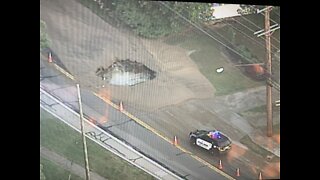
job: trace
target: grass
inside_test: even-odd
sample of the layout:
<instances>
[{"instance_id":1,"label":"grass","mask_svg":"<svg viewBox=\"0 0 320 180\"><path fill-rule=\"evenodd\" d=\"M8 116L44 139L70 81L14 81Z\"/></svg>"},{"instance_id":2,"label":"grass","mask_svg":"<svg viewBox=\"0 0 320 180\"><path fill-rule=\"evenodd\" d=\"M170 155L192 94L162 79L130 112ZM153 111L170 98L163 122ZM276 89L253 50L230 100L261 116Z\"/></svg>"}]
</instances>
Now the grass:
<instances>
[{"instance_id":1,"label":"grass","mask_svg":"<svg viewBox=\"0 0 320 180\"><path fill-rule=\"evenodd\" d=\"M262 157L266 157L267 155L271 155L269 154L271 153L266 150L262 148L253 142L249 136L247 135L245 136L244 137L240 139L240 142L245 145L254 152L262 156Z\"/></svg>"},{"instance_id":2,"label":"grass","mask_svg":"<svg viewBox=\"0 0 320 180\"><path fill-rule=\"evenodd\" d=\"M258 154L264 158L265 158L270 155L272 155L272 153L266 150L255 143L254 143L248 135L244 136L244 137L240 139L240 143L241 143L248 147L249 149ZM279 162L280 160L280 158L276 156L274 156L271 160L271 162Z\"/></svg>"},{"instance_id":3,"label":"grass","mask_svg":"<svg viewBox=\"0 0 320 180\"><path fill-rule=\"evenodd\" d=\"M48 160L41 157L40 158L40 162L43 166L43 173L45 174L46 180L50 180L65 179L67 180L69 176L70 172L62 168ZM72 174L71 173L70 180L83 180L82 178L76 175Z\"/></svg>"},{"instance_id":4,"label":"grass","mask_svg":"<svg viewBox=\"0 0 320 180\"><path fill-rule=\"evenodd\" d=\"M216 89L215 95L225 95L262 85L264 83L255 81L246 76L235 66L227 61L226 57L222 55L219 48L221 45L203 33L198 33L187 31L182 34L178 34L172 35L167 38L166 43L172 45L178 45L188 50L198 50L190 56L198 66L201 72L211 83ZM91 10L105 21L114 25L119 25L119 23L116 19L116 17L111 17L108 12L99 8L97 3L89 0L76 0ZM260 47L239 33L235 37L235 42L247 46L254 55L256 55L262 62L265 56L265 49ZM222 27L224 28L214 30L230 40L230 34L228 30L229 27ZM259 25L263 22L260 16L248 16L247 18ZM220 74L216 74L215 70L220 67L224 67L224 72ZM251 31L245 33L249 34L252 33ZM240 21L244 21L242 18ZM261 44L264 44L263 40Z\"/></svg>"},{"instance_id":5,"label":"grass","mask_svg":"<svg viewBox=\"0 0 320 180\"><path fill-rule=\"evenodd\" d=\"M81 138L81 134L73 129L54 117L50 114L41 109L40 114L41 119L40 124L40 144L45 147L51 150L84 167L83 153L82 148ZM87 141L88 151L89 165L91 170L108 179L118 180L127 179L138 179L144 180L155 179L155 178L143 171L101 147L94 142L89 139Z\"/></svg>"},{"instance_id":6,"label":"grass","mask_svg":"<svg viewBox=\"0 0 320 180\"><path fill-rule=\"evenodd\" d=\"M242 113L265 113L266 111L266 105L260 105L262 106L258 106L248 110L247 110Z\"/></svg>"},{"instance_id":7,"label":"grass","mask_svg":"<svg viewBox=\"0 0 320 180\"><path fill-rule=\"evenodd\" d=\"M203 34L198 34L194 32L189 32L184 35L174 35L166 40L165 39L165 43L172 45L178 45L185 49L190 50L197 50L190 55L191 59L196 63L199 68L200 72L209 80L216 89L216 96L223 95L234 93L246 89L260 86L264 83L252 80L248 77L244 75L241 71L227 60L225 56L223 56L220 49L221 45L212 39L207 36ZM224 72L218 75L215 70L220 67L224 67Z\"/></svg>"},{"instance_id":8,"label":"grass","mask_svg":"<svg viewBox=\"0 0 320 180\"><path fill-rule=\"evenodd\" d=\"M271 130L273 130L273 134L280 134L280 123L279 123L275 125L273 125L273 129ZM263 126L258 128L260 129L264 132L266 132L267 126Z\"/></svg>"},{"instance_id":9,"label":"grass","mask_svg":"<svg viewBox=\"0 0 320 180\"><path fill-rule=\"evenodd\" d=\"M166 38L165 41L166 44L171 45L178 45L185 42L187 40L184 38L189 36L185 36L180 34L174 34L170 36L169 37L171 38Z\"/></svg>"},{"instance_id":10,"label":"grass","mask_svg":"<svg viewBox=\"0 0 320 180\"><path fill-rule=\"evenodd\" d=\"M278 124L273 126L273 132L277 134L280 134L280 123Z\"/></svg>"},{"instance_id":11,"label":"grass","mask_svg":"<svg viewBox=\"0 0 320 180\"><path fill-rule=\"evenodd\" d=\"M252 141L250 137L247 135L240 139L240 142L245 145L254 152L260 155L265 158L266 157L269 155L273 154L258 145ZM280 134L280 123L273 126L273 134ZM276 156L274 156L271 161L272 162L276 162L280 161L280 158ZM265 126L262 127L260 127L258 128L262 130L262 132L266 132L267 127Z\"/></svg>"},{"instance_id":12,"label":"grass","mask_svg":"<svg viewBox=\"0 0 320 180\"><path fill-rule=\"evenodd\" d=\"M247 116L258 115L262 115L266 113L266 105L260 105L262 106L257 106L247 110L243 111L239 113L238 113L241 117L245 117L246 118Z\"/></svg>"}]
</instances>

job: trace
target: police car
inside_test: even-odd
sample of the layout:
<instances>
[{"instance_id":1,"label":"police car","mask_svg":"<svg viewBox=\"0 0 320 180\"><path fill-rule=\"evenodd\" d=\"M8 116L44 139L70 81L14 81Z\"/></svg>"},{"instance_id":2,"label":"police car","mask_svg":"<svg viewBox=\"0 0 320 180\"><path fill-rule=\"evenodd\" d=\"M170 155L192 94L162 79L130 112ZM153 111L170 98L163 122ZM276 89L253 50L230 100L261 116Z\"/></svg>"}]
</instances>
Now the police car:
<instances>
[{"instance_id":1,"label":"police car","mask_svg":"<svg viewBox=\"0 0 320 180\"><path fill-rule=\"evenodd\" d=\"M189 133L190 142L194 145L198 146L207 150L213 153L215 152L213 151L217 151L220 153L224 153L229 152L227 151L231 149L231 142L229 138L224 135L220 132L216 130L209 130L211 131L203 130L197 130L193 132L190 132L190 135Z\"/></svg>"}]
</instances>

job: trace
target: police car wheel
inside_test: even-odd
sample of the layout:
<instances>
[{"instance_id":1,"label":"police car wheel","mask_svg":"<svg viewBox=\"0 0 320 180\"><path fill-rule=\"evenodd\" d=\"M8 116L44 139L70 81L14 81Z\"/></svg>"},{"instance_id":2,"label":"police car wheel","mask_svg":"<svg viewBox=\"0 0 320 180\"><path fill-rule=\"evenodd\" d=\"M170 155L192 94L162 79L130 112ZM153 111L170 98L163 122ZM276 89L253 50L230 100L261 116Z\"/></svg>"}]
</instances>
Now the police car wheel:
<instances>
[{"instance_id":1,"label":"police car wheel","mask_svg":"<svg viewBox=\"0 0 320 180\"><path fill-rule=\"evenodd\" d=\"M196 145L196 138L195 137L191 137L190 140L190 142L192 145Z\"/></svg>"}]
</instances>

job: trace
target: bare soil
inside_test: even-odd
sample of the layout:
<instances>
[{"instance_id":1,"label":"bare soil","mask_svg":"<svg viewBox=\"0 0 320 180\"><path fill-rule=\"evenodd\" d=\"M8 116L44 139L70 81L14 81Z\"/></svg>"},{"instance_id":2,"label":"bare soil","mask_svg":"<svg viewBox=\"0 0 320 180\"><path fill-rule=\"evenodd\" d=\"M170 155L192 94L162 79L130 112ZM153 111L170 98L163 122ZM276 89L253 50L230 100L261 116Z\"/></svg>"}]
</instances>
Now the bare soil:
<instances>
[{"instance_id":1,"label":"bare soil","mask_svg":"<svg viewBox=\"0 0 320 180\"><path fill-rule=\"evenodd\" d=\"M168 45L159 40L148 40L132 36L121 29L114 28L74 0L40 0L41 17L47 24L49 36L53 42L51 47L56 53L67 68L84 87L108 97L115 101L123 101L125 107L131 108L130 112L141 117L145 115L144 121L168 137L178 136L180 142L187 147L189 130L202 129L220 129L234 139L238 140L248 132L242 130L245 126L250 132L251 124L242 118L230 119L225 119L220 116L219 109L230 109L236 102L227 102L232 96L214 97L215 88L199 71L196 65L188 56L188 51L177 46ZM141 62L151 69L157 72L157 77L153 80L130 87L108 85L100 78L94 74L99 66L107 67L114 62L115 58L124 59L129 58L134 61ZM258 93L254 94L248 90L247 97L253 99L249 102L242 106L262 105L264 102ZM248 155L253 166L266 166L264 162ZM236 97L245 97L240 93ZM241 102L241 98L235 98ZM276 172L275 177L279 176Z\"/></svg>"}]
</instances>

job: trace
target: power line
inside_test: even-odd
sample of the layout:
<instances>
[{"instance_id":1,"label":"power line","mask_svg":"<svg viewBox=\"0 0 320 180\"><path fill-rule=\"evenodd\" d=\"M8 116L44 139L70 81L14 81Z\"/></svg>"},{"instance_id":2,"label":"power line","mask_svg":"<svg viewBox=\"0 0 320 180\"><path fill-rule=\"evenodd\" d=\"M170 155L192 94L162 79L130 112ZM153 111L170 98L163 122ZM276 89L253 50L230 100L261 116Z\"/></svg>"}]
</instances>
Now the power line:
<instances>
[{"instance_id":1,"label":"power line","mask_svg":"<svg viewBox=\"0 0 320 180\"><path fill-rule=\"evenodd\" d=\"M278 28L280 28L280 23L277 22L269 17L268 18L269 20L273 22L277 25L278 25ZM270 8L272 8L272 6L268 6L268 10ZM262 13L257 13L263 15L264 17L266 16ZM255 6L250 6L253 7ZM278 42L280 43L279 40ZM270 28L271 28L271 27L270 26ZM271 36L271 38L272 38L272 37ZM274 39L275 39L275 38L274 37Z\"/></svg>"},{"instance_id":2,"label":"power line","mask_svg":"<svg viewBox=\"0 0 320 180\"><path fill-rule=\"evenodd\" d=\"M200 27L199 26L188 19L186 18L178 12L177 12L170 7L166 4L162 2L158 1L160 3L165 7L176 14L189 23L195 27L199 30L207 35L213 39L227 48L237 54L250 62L254 63L256 62L253 62L249 59L243 55L236 51L232 48L228 46L224 43L222 42L212 35L205 31ZM263 66L262 68L265 70L266 70Z\"/></svg>"},{"instance_id":3,"label":"power line","mask_svg":"<svg viewBox=\"0 0 320 180\"><path fill-rule=\"evenodd\" d=\"M255 32L256 31L252 29L240 22L241 21L236 20L236 18L231 18L240 24L241 25L245 27L251 31L251 32ZM260 28L258 29L262 29L254 23L243 16L240 17L245 18L245 20L249 22L254 25L254 26ZM271 44L275 49L279 50L280 49L276 46L272 44ZM280 42L280 41L273 37L270 37L274 39L278 42L279 44ZM261 38L265 40L265 38L263 37ZM228 24L232 26L229 22ZM243 32L242 32L242 33L246 34ZM273 51L272 53L274 53Z\"/></svg>"},{"instance_id":4,"label":"power line","mask_svg":"<svg viewBox=\"0 0 320 180\"><path fill-rule=\"evenodd\" d=\"M246 36L251 39L262 47L264 47L264 45L260 42L254 39L242 31L231 24L227 22L225 23L230 26L234 29Z\"/></svg>"},{"instance_id":5,"label":"power line","mask_svg":"<svg viewBox=\"0 0 320 180\"><path fill-rule=\"evenodd\" d=\"M270 21L271 21L277 24L280 24L274 20L270 18L269 17ZM261 13L259 14L263 15L265 18L265 15Z\"/></svg>"},{"instance_id":6,"label":"power line","mask_svg":"<svg viewBox=\"0 0 320 180\"><path fill-rule=\"evenodd\" d=\"M186 18L178 12L177 12L171 8L166 5L166 4L162 2L158 2L160 3L170 10L175 13L188 22L199 30L201 31L210 37L224 46L234 52L242 57L252 63L257 63L257 62L251 62L253 61L249 59L236 51L232 48L222 42L212 35L205 31L195 23L194 23L188 19ZM217 34L224 39L229 43L232 44L230 41L225 38L219 33L215 31L216 35ZM258 64L259 63L261 62L258 62Z\"/></svg>"},{"instance_id":7,"label":"power line","mask_svg":"<svg viewBox=\"0 0 320 180\"><path fill-rule=\"evenodd\" d=\"M228 46L224 43L219 40L218 39L207 32L205 31L200 27L196 24L192 22L188 19L183 16L179 13L175 11L167 5L165 3L158 1L160 3L170 10L175 13L188 22L199 30L207 35L227 48L240 56L248 60L248 61L252 61L250 60L241 54L236 51L232 48Z\"/></svg>"},{"instance_id":8,"label":"power line","mask_svg":"<svg viewBox=\"0 0 320 180\"><path fill-rule=\"evenodd\" d=\"M280 91L280 86L276 81L275 83L275 79L274 75L267 74L266 77L269 78L270 78L268 82L273 86L271 87L275 87L276 90ZM250 36L249 36L245 33L240 30L237 30L242 33L250 38ZM220 35L216 30L215 32L215 33L222 37L221 33ZM233 44L225 38L223 37L223 40L224 38L227 42ZM228 24L234 28L230 23L226 22ZM261 67L265 70L268 70L264 67ZM277 59L276 59L279 63L281 61ZM276 46L275 48L279 50ZM234 18L231 19L235 20ZM255 41L257 40L252 39ZM248 60L251 62L253 61ZM256 64L258 63L253 63ZM262 47L264 47L263 45ZM273 54L275 54L274 52ZM235 66L237 66L236 64Z\"/></svg>"},{"instance_id":9,"label":"power line","mask_svg":"<svg viewBox=\"0 0 320 180\"><path fill-rule=\"evenodd\" d=\"M250 23L256 27L260 29L262 29L262 28L255 24L255 23L244 17L244 15L241 15L242 19L243 18ZM258 13L262 10L260 10L254 6L252 5L249 6L257 10L257 13L264 15L262 13ZM270 37L272 38L278 42L279 44L280 42L280 41L274 37ZM250 28L244 25L246 27L253 32L255 32L255 30L253 30ZM278 23L271 19L271 20L280 26L280 23ZM264 38L263 38L264 40L266 39ZM264 9L266 9L265 7Z\"/></svg>"},{"instance_id":10,"label":"power line","mask_svg":"<svg viewBox=\"0 0 320 180\"><path fill-rule=\"evenodd\" d=\"M230 26L234 29L238 31L252 40L258 44L262 47L264 48L264 44L263 46L262 42L260 42L247 34L243 31L237 28L231 24L227 22L225 22L226 24ZM276 47L275 47L276 49L278 48ZM272 53L274 53L273 51Z\"/></svg>"},{"instance_id":11,"label":"power line","mask_svg":"<svg viewBox=\"0 0 320 180\"><path fill-rule=\"evenodd\" d=\"M262 13L260 13L263 11L260 10L261 12L259 12L259 10L260 9L258 9L252 5L249 6L252 7L257 10L257 13L263 15L264 17L266 16ZM269 20L277 24L281 24L275 21L269 17ZM270 6L271 8L274 6ZM265 7L264 9L266 9ZM279 17L280 17L280 16L279 15Z\"/></svg>"},{"instance_id":12,"label":"power line","mask_svg":"<svg viewBox=\"0 0 320 180\"><path fill-rule=\"evenodd\" d=\"M214 31L214 33L215 33L220 36L220 37L223 38L227 43L232 44L232 42L230 42L231 41L224 37L223 35L220 34L218 31ZM210 32L213 32L213 31L211 31L211 29L209 28L208 29ZM234 47L239 50L237 47ZM253 63L257 63L257 62L253 62ZM250 38L250 37L249 38ZM252 61L251 62L252 62ZM258 62L259 63L259 62Z\"/></svg>"},{"instance_id":13,"label":"power line","mask_svg":"<svg viewBox=\"0 0 320 180\"><path fill-rule=\"evenodd\" d=\"M219 31L214 31L215 34L217 34L225 40L230 44L232 44L232 42L231 42L222 35L219 33L217 32ZM251 39L256 42L259 43L258 41L252 38L245 33L240 30L237 29L237 30ZM226 22L228 24L234 28L235 27L230 24L231 23ZM214 32L209 28L208 30L211 32ZM264 48L264 45L260 44L263 48ZM278 50L279 50L276 46L275 48ZM274 52L271 53L276 54ZM248 60L251 62L253 61ZM253 63L256 64L256 62ZM182 8L184 9L183 6ZM234 20L233 17L232 19ZM237 46L236 48L238 49Z\"/></svg>"},{"instance_id":14,"label":"power line","mask_svg":"<svg viewBox=\"0 0 320 180\"><path fill-rule=\"evenodd\" d=\"M253 22L247 18L246 18L243 16L241 16L242 18L256 27L260 29L263 29L257 25ZM272 36L271 38L278 42L279 43L281 42L276 38ZM247 27L250 31L255 32L255 31L250 28ZM263 37L261 38L265 40L265 38Z\"/></svg>"},{"instance_id":15,"label":"power line","mask_svg":"<svg viewBox=\"0 0 320 180\"><path fill-rule=\"evenodd\" d=\"M278 25L279 29L280 28L280 24L279 23L275 21L270 18L269 19L277 25ZM265 15L264 14L260 14L263 15L265 18Z\"/></svg>"},{"instance_id":16,"label":"power line","mask_svg":"<svg viewBox=\"0 0 320 180\"><path fill-rule=\"evenodd\" d=\"M221 37L226 40L227 43L232 44L234 43L230 42L230 40L229 40L219 33L217 32L219 31L215 31L215 33L219 35ZM255 62L251 61L248 59L246 59L255 64L257 63L261 63L259 62ZM240 49L236 47L235 47L238 51ZM209 30L212 32L210 29ZM240 30L240 32L241 32L241 31ZM249 36L249 38L250 38L250 37Z\"/></svg>"},{"instance_id":17,"label":"power line","mask_svg":"<svg viewBox=\"0 0 320 180\"><path fill-rule=\"evenodd\" d=\"M231 24L227 22L224 22L229 25L234 29L235 29L252 40L257 43L261 45L260 46L264 48L265 47L262 43L251 37L239 29L235 28L236 27ZM254 30L243 24L239 21L234 18L232 18L233 20L237 22L241 25L245 27L251 31L251 32L255 32ZM275 49L280 50L278 47L272 44L271 44ZM275 54L275 52L272 52L272 54ZM252 23L251 20L250 22ZM264 39L266 38L261 38Z\"/></svg>"},{"instance_id":18,"label":"power line","mask_svg":"<svg viewBox=\"0 0 320 180\"><path fill-rule=\"evenodd\" d=\"M230 26L234 29L241 33L247 37L252 40L259 45L260 45L260 46L263 50L265 48L264 44L261 43L263 42L260 42L257 40L248 35L239 29L238 29L231 24L227 22L225 22L226 24ZM271 53L275 55L276 52L273 52ZM274 60L281 61L277 59L276 59Z\"/></svg>"},{"instance_id":19,"label":"power line","mask_svg":"<svg viewBox=\"0 0 320 180\"><path fill-rule=\"evenodd\" d=\"M274 11L272 12L275 14L280 18L280 15Z\"/></svg>"},{"instance_id":20,"label":"power line","mask_svg":"<svg viewBox=\"0 0 320 180\"><path fill-rule=\"evenodd\" d=\"M278 8L273 10L273 11L271 12L280 18L280 14L279 14L275 11L279 10L280 6L272 6L274 7L278 7ZM280 20L280 19L279 18L279 20Z\"/></svg>"},{"instance_id":21,"label":"power line","mask_svg":"<svg viewBox=\"0 0 320 180\"><path fill-rule=\"evenodd\" d=\"M236 18L233 19L241 25L248 29L252 32L254 32L256 31L252 29L245 25L240 22L241 21L236 20ZM255 25L254 23L250 21L251 23ZM243 16L242 15L242 17L243 17Z\"/></svg>"},{"instance_id":22,"label":"power line","mask_svg":"<svg viewBox=\"0 0 320 180\"><path fill-rule=\"evenodd\" d=\"M243 24L239 21L235 19L233 19L241 25L248 29L252 32L256 32L247 26ZM272 44L271 44L275 49L279 50L279 48ZM264 39L265 41L265 38L261 38ZM275 39L276 41L278 40L276 39Z\"/></svg>"}]
</instances>

